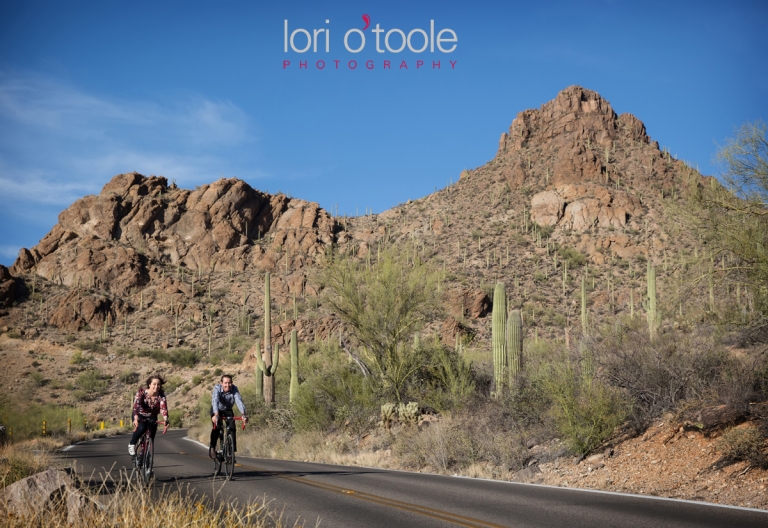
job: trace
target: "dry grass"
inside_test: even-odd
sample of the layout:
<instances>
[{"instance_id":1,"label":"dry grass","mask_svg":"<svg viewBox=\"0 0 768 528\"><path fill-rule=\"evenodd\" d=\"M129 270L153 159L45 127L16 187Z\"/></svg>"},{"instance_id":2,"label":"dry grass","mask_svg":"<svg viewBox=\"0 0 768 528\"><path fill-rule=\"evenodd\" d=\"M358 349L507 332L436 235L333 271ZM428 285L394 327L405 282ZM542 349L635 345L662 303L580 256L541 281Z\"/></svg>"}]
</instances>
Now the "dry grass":
<instances>
[{"instance_id":1,"label":"dry grass","mask_svg":"<svg viewBox=\"0 0 768 528\"><path fill-rule=\"evenodd\" d=\"M17 481L39 472L43 471L54 465L54 459L49 452L56 447L50 439L36 439L19 445L8 445L0 448L0 488L3 488Z\"/></svg>"}]
</instances>

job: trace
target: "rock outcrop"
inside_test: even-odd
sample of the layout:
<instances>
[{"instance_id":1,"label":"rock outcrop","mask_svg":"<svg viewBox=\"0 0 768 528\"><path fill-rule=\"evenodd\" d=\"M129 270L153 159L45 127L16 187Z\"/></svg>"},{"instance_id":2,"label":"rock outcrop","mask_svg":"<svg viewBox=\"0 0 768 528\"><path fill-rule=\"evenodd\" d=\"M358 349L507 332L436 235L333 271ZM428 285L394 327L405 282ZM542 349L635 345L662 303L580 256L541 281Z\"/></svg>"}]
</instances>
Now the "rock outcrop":
<instances>
[{"instance_id":1,"label":"rock outcrop","mask_svg":"<svg viewBox=\"0 0 768 528\"><path fill-rule=\"evenodd\" d=\"M48 323L71 332L86 326L99 327L106 319L111 325L121 320L136 307L124 302L129 297L133 305L148 305L162 298L164 310L194 295L194 287L184 283L183 278L219 270L243 271L248 268L264 271L279 269L292 272L313 264L335 240L336 223L318 204L288 197L263 193L236 179L222 179L191 191L169 186L166 178L129 173L115 176L97 196L85 196L61 213L57 224L34 248L21 250L10 272L16 276L31 272L52 282L73 289L70 293L54 301ZM276 294L288 295L303 291L306 286L304 272L298 272L280 278L275 288ZM11 287L0 278L0 296ZM166 277L166 266L176 271L176 278ZM95 296L81 295L81 290L100 292ZM152 282L153 289L143 291Z\"/></svg>"},{"instance_id":2,"label":"rock outcrop","mask_svg":"<svg viewBox=\"0 0 768 528\"><path fill-rule=\"evenodd\" d=\"M635 196L623 191L587 183L588 184L569 184L557 187L552 190L543 191L533 196L531 202L531 219L540 225L549 226L559 226L569 230L582 231L593 227L622 228L631 220L645 213L639 199Z\"/></svg>"},{"instance_id":3,"label":"rock outcrop","mask_svg":"<svg viewBox=\"0 0 768 528\"><path fill-rule=\"evenodd\" d=\"M220 267L242 270L251 263L264 270L273 269L286 254L290 263L312 262L334 238L334 221L317 204L281 195L269 195L253 189L245 182L235 179L222 179L192 191L178 189L163 177L145 177L137 173L116 175L97 196L88 196L79 200L59 215L59 223L32 249L22 249L11 270L15 276L35 269L38 275L67 286L97 285L108 291L122 294L144 285L159 272L158 264L184 267L195 272ZM264 247L253 244L265 238L269 242Z\"/></svg>"},{"instance_id":4,"label":"rock outcrop","mask_svg":"<svg viewBox=\"0 0 768 528\"><path fill-rule=\"evenodd\" d=\"M69 475L65 471L50 469L18 481L4 488L0 493L0 509L6 517L10 515L26 519L35 524L45 524L44 520L46 512L62 509L66 511L68 524L73 525L90 509L95 508L95 504L77 489Z\"/></svg>"},{"instance_id":5,"label":"rock outcrop","mask_svg":"<svg viewBox=\"0 0 768 528\"><path fill-rule=\"evenodd\" d=\"M6 266L0 265L0 308L10 306L15 299L16 289L16 283Z\"/></svg>"}]
</instances>

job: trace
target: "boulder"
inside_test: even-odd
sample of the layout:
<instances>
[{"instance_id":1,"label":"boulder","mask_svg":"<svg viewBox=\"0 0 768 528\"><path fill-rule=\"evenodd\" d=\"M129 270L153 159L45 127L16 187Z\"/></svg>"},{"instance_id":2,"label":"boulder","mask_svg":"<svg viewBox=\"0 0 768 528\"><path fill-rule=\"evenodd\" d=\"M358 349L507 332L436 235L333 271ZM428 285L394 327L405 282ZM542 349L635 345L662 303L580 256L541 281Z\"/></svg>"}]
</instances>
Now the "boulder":
<instances>
[{"instance_id":1,"label":"boulder","mask_svg":"<svg viewBox=\"0 0 768 528\"><path fill-rule=\"evenodd\" d=\"M37 518L40 524L45 524L41 520L46 513L53 511L66 512L68 524L74 524L95 507L95 503L83 495L74 485L69 475L64 470L50 469L18 481L0 491L0 510L5 510L4 516L12 515L30 519Z\"/></svg>"},{"instance_id":2,"label":"boulder","mask_svg":"<svg viewBox=\"0 0 768 528\"><path fill-rule=\"evenodd\" d=\"M483 317L490 312L492 304L489 298L482 290L467 288L461 288L448 290L443 294L443 302L447 312L455 318L460 320L464 317L478 318Z\"/></svg>"},{"instance_id":3,"label":"boulder","mask_svg":"<svg viewBox=\"0 0 768 528\"><path fill-rule=\"evenodd\" d=\"M16 287L15 279L11 275L7 267L0 264L0 307L7 307L11 305L15 299Z\"/></svg>"}]
</instances>

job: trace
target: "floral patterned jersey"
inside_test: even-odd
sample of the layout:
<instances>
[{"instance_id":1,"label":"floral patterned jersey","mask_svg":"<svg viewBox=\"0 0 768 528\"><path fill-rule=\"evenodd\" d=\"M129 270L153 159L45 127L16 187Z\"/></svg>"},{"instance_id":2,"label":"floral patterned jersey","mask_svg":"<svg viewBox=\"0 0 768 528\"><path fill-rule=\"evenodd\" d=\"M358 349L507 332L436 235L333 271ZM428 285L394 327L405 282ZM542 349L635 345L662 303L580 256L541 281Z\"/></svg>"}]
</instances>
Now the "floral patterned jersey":
<instances>
[{"instance_id":1,"label":"floral patterned jersey","mask_svg":"<svg viewBox=\"0 0 768 528\"><path fill-rule=\"evenodd\" d=\"M134 400L132 416L138 416L144 419L152 417L156 419L159 413L162 413L164 420L168 422L168 414L166 397L162 390L154 399L149 396L147 390L140 387L135 396Z\"/></svg>"}]
</instances>

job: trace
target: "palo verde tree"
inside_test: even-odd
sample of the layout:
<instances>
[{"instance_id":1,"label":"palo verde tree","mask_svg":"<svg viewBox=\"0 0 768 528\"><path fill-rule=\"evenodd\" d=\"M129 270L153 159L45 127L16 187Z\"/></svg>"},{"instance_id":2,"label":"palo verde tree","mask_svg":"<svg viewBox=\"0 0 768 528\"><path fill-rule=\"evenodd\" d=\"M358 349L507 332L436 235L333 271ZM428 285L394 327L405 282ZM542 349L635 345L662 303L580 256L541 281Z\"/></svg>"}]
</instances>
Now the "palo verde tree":
<instances>
[{"instance_id":1,"label":"palo verde tree","mask_svg":"<svg viewBox=\"0 0 768 528\"><path fill-rule=\"evenodd\" d=\"M364 262L351 257L338 257L328 264L321 280L328 293L327 300L330 307L350 329L362 352L363 360L371 374L384 392L393 396L400 402L407 384L421 366L420 347L414 347L414 335L430 317L437 307L437 274L426 264L408 258L409 251L405 250L402 254L391 248L381 249L377 260Z\"/></svg>"},{"instance_id":2,"label":"palo verde tree","mask_svg":"<svg viewBox=\"0 0 768 528\"><path fill-rule=\"evenodd\" d=\"M730 281L737 282L737 288L742 286L752 294L754 311L763 316L768 315L768 146L765 123L759 121L742 125L736 130L735 137L729 139L718 151L716 158L722 168L722 184L713 178L703 185L697 178L691 181L691 191L690 216L702 239L710 248L709 256L724 264L719 269Z\"/></svg>"}]
</instances>

